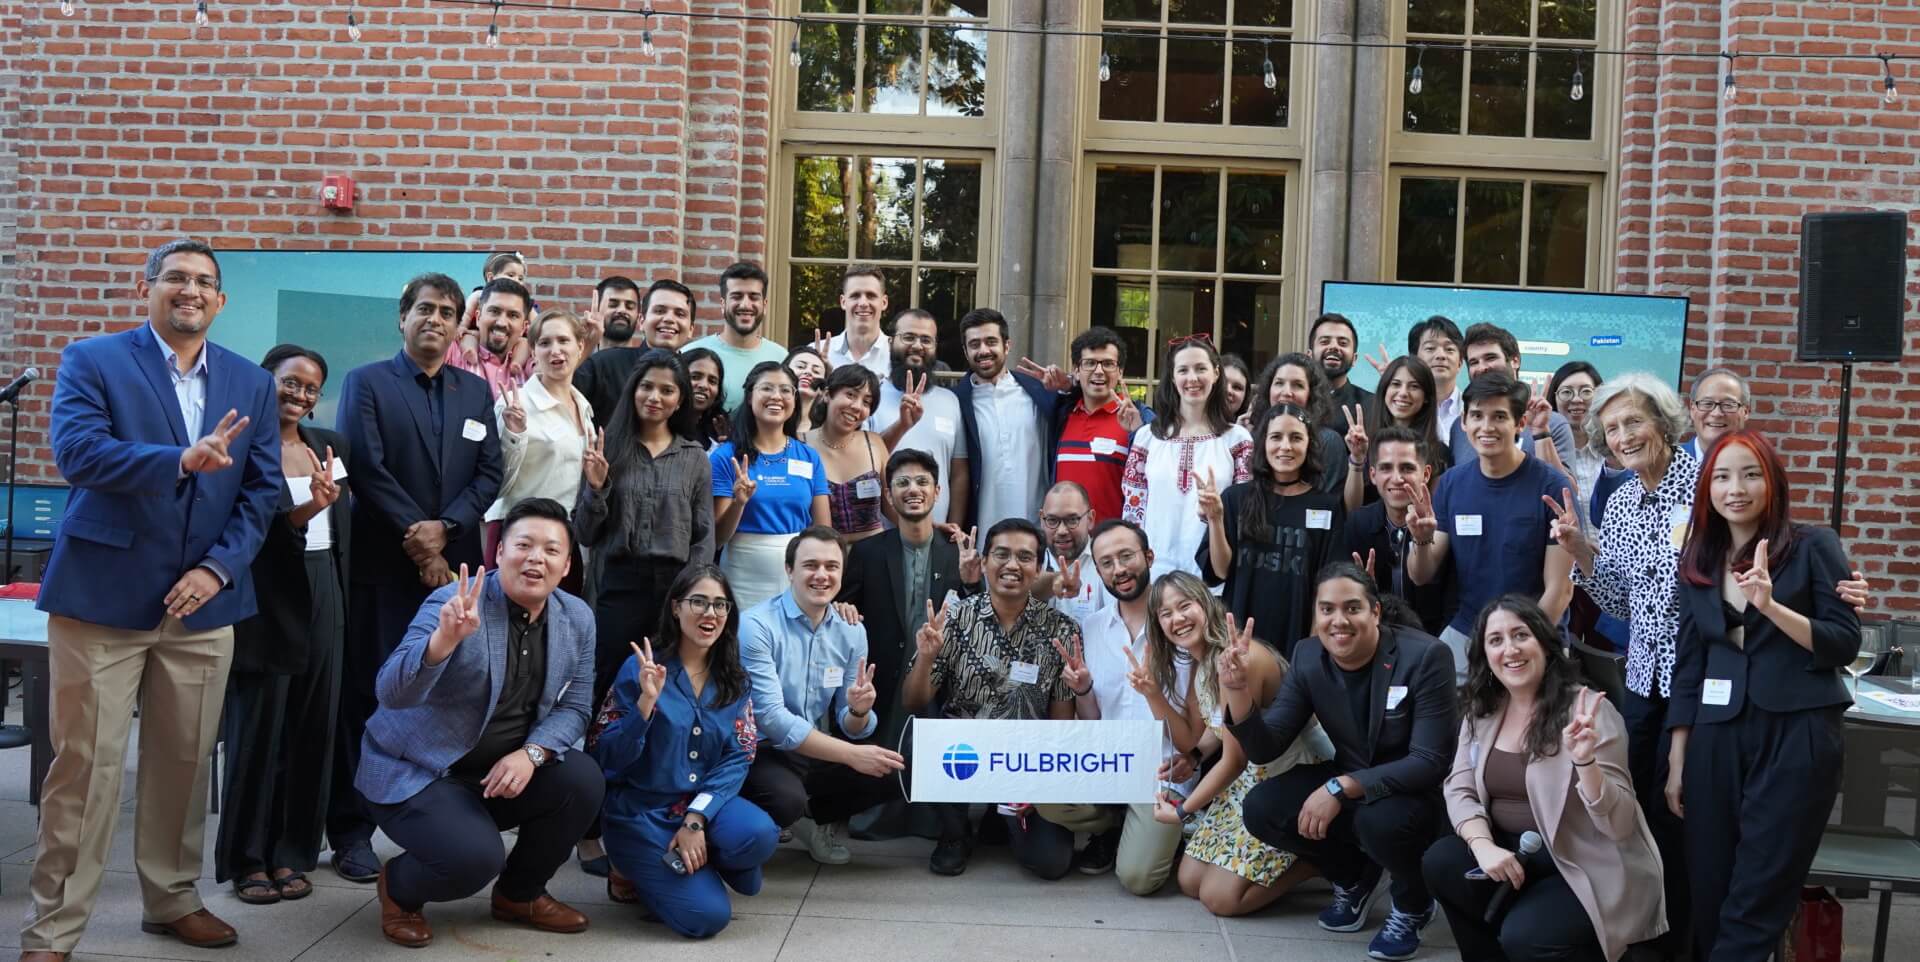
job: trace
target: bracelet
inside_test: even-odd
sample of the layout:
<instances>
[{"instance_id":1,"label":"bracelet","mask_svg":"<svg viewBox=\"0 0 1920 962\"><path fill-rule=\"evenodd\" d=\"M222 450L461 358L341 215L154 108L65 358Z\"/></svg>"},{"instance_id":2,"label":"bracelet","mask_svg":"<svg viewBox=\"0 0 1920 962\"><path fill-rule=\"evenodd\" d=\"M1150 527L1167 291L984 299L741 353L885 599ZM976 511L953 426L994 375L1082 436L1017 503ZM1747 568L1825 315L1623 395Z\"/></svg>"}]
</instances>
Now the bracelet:
<instances>
[{"instance_id":1,"label":"bracelet","mask_svg":"<svg viewBox=\"0 0 1920 962\"><path fill-rule=\"evenodd\" d=\"M1549 440L1552 436L1550 432L1546 433L1536 433L1532 435L1533 439L1537 441Z\"/></svg>"},{"instance_id":2,"label":"bracelet","mask_svg":"<svg viewBox=\"0 0 1920 962\"><path fill-rule=\"evenodd\" d=\"M1483 840L1492 842L1493 838L1489 835L1475 835L1462 838L1470 846L1475 842Z\"/></svg>"},{"instance_id":3,"label":"bracelet","mask_svg":"<svg viewBox=\"0 0 1920 962\"><path fill-rule=\"evenodd\" d=\"M1091 694L1093 690L1091 683L1085 691L1078 691L1070 689L1070 692L1076 697L1084 697Z\"/></svg>"},{"instance_id":4,"label":"bracelet","mask_svg":"<svg viewBox=\"0 0 1920 962\"><path fill-rule=\"evenodd\" d=\"M1572 763L1574 767L1589 767L1595 764L1596 760L1591 760L1585 763L1574 762Z\"/></svg>"},{"instance_id":5,"label":"bracelet","mask_svg":"<svg viewBox=\"0 0 1920 962\"><path fill-rule=\"evenodd\" d=\"M1349 465L1355 467L1363 467L1365 463L1364 459L1355 459L1350 457L1348 460Z\"/></svg>"}]
</instances>

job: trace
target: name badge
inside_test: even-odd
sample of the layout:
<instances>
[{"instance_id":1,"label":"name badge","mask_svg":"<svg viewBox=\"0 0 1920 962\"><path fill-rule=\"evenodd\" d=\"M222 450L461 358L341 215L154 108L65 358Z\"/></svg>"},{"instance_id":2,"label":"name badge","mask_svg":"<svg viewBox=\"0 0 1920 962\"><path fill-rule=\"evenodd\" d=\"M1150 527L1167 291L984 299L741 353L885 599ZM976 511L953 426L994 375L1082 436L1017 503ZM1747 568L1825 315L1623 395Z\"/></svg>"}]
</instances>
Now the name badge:
<instances>
[{"instance_id":1,"label":"name badge","mask_svg":"<svg viewBox=\"0 0 1920 962\"><path fill-rule=\"evenodd\" d=\"M842 686L844 677L844 668L838 666L824 668L822 680L822 687L829 689L836 689Z\"/></svg>"},{"instance_id":2,"label":"name badge","mask_svg":"<svg viewBox=\"0 0 1920 962\"><path fill-rule=\"evenodd\" d=\"M956 429L952 418L943 416L934 416L933 421L934 430L949 439L953 437Z\"/></svg>"},{"instance_id":3,"label":"name badge","mask_svg":"<svg viewBox=\"0 0 1920 962\"><path fill-rule=\"evenodd\" d=\"M1095 455L1112 455L1119 453L1119 444L1115 439L1107 437L1094 437L1091 442L1091 449Z\"/></svg>"},{"instance_id":4,"label":"name badge","mask_svg":"<svg viewBox=\"0 0 1920 962\"><path fill-rule=\"evenodd\" d=\"M1408 687L1403 685L1391 685L1388 689L1385 706L1389 710L1396 708L1403 702L1408 693Z\"/></svg>"},{"instance_id":5,"label":"name badge","mask_svg":"<svg viewBox=\"0 0 1920 962\"><path fill-rule=\"evenodd\" d=\"M957 590L949 589L941 603L941 609L949 614L956 609L961 600Z\"/></svg>"},{"instance_id":6,"label":"name badge","mask_svg":"<svg viewBox=\"0 0 1920 962\"><path fill-rule=\"evenodd\" d=\"M1454 535L1468 537L1482 536L1482 516L1477 514L1471 515L1455 515Z\"/></svg>"},{"instance_id":7,"label":"name badge","mask_svg":"<svg viewBox=\"0 0 1920 962\"><path fill-rule=\"evenodd\" d=\"M1020 684L1034 684L1038 682L1039 674L1039 669L1037 664L1025 662L1014 662L1011 669L1010 676L1011 680Z\"/></svg>"},{"instance_id":8,"label":"name badge","mask_svg":"<svg viewBox=\"0 0 1920 962\"><path fill-rule=\"evenodd\" d=\"M483 441L487 435L487 430L485 424L478 420L469 418L464 421L462 432L462 438L471 441Z\"/></svg>"},{"instance_id":9,"label":"name badge","mask_svg":"<svg viewBox=\"0 0 1920 962\"><path fill-rule=\"evenodd\" d=\"M855 488L856 496L863 499L878 498L881 493L881 486L879 480L874 478L863 478L856 483Z\"/></svg>"},{"instance_id":10,"label":"name badge","mask_svg":"<svg viewBox=\"0 0 1920 962\"><path fill-rule=\"evenodd\" d=\"M1209 724L1211 727L1218 728L1224 727L1224 708L1216 706L1209 718Z\"/></svg>"},{"instance_id":11,"label":"name badge","mask_svg":"<svg viewBox=\"0 0 1920 962\"><path fill-rule=\"evenodd\" d=\"M688 809L695 812L704 813L713 800L713 796L709 793L702 792L696 796L689 804Z\"/></svg>"},{"instance_id":12,"label":"name badge","mask_svg":"<svg viewBox=\"0 0 1920 962\"><path fill-rule=\"evenodd\" d=\"M1730 704L1732 686L1730 679L1716 679L1710 678L1705 680L1702 696L1702 704L1713 706L1726 706Z\"/></svg>"},{"instance_id":13,"label":"name badge","mask_svg":"<svg viewBox=\"0 0 1920 962\"><path fill-rule=\"evenodd\" d=\"M1330 530L1332 517L1331 511L1326 509L1309 509L1305 512L1306 524L1307 529Z\"/></svg>"},{"instance_id":14,"label":"name badge","mask_svg":"<svg viewBox=\"0 0 1920 962\"><path fill-rule=\"evenodd\" d=\"M1690 530L1690 510L1684 506L1675 506L1670 513L1670 543L1676 549L1683 549Z\"/></svg>"},{"instance_id":15,"label":"name badge","mask_svg":"<svg viewBox=\"0 0 1920 962\"><path fill-rule=\"evenodd\" d=\"M788 475L809 480L813 477L814 467L811 462L792 458L788 463Z\"/></svg>"}]
</instances>

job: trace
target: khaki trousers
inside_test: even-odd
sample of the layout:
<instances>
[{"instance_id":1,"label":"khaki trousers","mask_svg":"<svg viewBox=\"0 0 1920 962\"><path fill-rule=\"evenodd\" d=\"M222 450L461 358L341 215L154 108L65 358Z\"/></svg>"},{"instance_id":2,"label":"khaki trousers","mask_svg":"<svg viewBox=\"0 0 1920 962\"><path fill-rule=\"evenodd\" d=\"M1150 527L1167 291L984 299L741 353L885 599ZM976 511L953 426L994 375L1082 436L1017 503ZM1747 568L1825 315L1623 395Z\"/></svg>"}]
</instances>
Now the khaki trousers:
<instances>
[{"instance_id":1,"label":"khaki trousers","mask_svg":"<svg viewBox=\"0 0 1920 962\"><path fill-rule=\"evenodd\" d=\"M1182 826L1155 821L1153 805L1039 804L1034 807L1039 815L1048 821L1074 831L1098 834L1120 826L1122 833L1115 866L1116 875L1130 894L1150 896L1160 888L1171 874L1182 835Z\"/></svg>"},{"instance_id":2,"label":"khaki trousers","mask_svg":"<svg viewBox=\"0 0 1920 962\"><path fill-rule=\"evenodd\" d=\"M51 696L50 737L55 756L43 785L37 856L29 881L33 907L21 935L22 950L74 951L96 900L115 829L128 737L137 696L141 721L136 799L135 856L146 922L169 923L203 908L195 886L202 870L210 751L215 743L233 647L232 627L195 632L170 615L155 629L129 632L53 615L48 622Z\"/></svg>"}]
</instances>

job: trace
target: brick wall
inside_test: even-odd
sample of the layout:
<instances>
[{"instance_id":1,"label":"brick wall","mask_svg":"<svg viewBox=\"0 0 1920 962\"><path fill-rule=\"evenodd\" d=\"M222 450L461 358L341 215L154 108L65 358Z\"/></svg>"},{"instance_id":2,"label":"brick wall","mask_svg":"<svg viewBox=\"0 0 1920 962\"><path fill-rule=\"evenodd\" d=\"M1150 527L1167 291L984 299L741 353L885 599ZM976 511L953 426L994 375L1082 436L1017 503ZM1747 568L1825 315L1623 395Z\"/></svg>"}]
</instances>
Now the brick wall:
<instances>
[{"instance_id":1,"label":"brick wall","mask_svg":"<svg viewBox=\"0 0 1920 962\"><path fill-rule=\"evenodd\" d=\"M661 17L653 26L657 57L645 59L635 19L504 9L498 49L481 46L489 9L429 0L357 0L363 42L345 37L345 0L212 0L213 25L194 30L191 1L78 0L78 16L64 18L53 0L22 0L0 9L0 254L0 337L10 363L37 363L50 372L68 339L125 327L140 319L129 291L144 250L179 235L207 238L218 248L515 248L533 261L542 297L583 306L605 274L711 276L737 257L764 257L771 33L765 25ZM47 478L43 383L23 425L23 478ZM317 205L319 179L329 171L352 174L360 191L352 215L328 214ZM701 322L718 324L718 303L706 295ZM738 4L696 0L693 9L740 11ZM770 0L749 0L748 11L770 12Z\"/></svg>"}]
</instances>

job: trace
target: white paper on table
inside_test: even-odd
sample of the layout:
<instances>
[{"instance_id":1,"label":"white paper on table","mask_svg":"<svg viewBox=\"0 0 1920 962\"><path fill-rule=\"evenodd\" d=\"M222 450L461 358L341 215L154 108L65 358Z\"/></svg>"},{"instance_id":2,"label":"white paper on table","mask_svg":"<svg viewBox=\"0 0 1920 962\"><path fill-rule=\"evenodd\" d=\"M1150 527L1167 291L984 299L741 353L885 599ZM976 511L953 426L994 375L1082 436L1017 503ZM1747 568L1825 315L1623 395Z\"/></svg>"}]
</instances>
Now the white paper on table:
<instances>
[{"instance_id":1,"label":"white paper on table","mask_svg":"<svg viewBox=\"0 0 1920 962\"><path fill-rule=\"evenodd\" d=\"M1911 712L1920 712L1920 694L1908 694L1874 690L1858 692L1860 696L1880 703L1886 706L1900 711Z\"/></svg>"}]
</instances>

